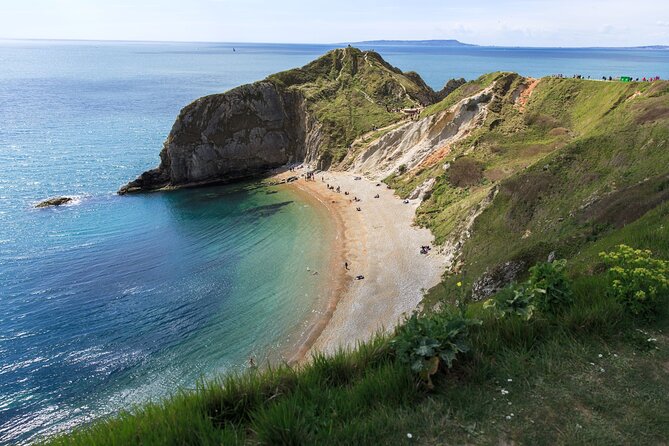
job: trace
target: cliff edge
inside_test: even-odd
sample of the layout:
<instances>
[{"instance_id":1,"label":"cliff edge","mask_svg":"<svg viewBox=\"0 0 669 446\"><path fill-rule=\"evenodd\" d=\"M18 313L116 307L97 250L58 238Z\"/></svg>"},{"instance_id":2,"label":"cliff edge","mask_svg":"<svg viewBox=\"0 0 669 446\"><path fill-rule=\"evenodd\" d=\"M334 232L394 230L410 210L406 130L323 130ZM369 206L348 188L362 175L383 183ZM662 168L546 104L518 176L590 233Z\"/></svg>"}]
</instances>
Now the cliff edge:
<instances>
[{"instance_id":1,"label":"cliff edge","mask_svg":"<svg viewBox=\"0 0 669 446\"><path fill-rule=\"evenodd\" d=\"M353 141L358 137L379 127L391 124L406 118L408 110L416 110L437 101L440 97L415 72L405 73L387 63L376 53L349 47L332 51L303 67L275 74L262 81L236 88L225 93L203 97L184 107L175 122L160 154L160 166L142 174L119 190L119 194L161 189L230 182L260 176L269 170L290 163L310 162L325 170L346 156Z\"/></svg>"}]
</instances>

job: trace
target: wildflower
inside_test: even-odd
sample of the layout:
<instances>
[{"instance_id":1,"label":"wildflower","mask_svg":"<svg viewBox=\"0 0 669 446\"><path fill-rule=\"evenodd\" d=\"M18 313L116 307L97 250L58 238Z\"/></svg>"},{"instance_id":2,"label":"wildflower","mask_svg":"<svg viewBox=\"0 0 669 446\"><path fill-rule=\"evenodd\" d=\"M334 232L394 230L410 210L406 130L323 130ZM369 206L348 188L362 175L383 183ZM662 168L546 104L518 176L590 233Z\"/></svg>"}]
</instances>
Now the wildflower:
<instances>
[{"instance_id":1,"label":"wildflower","mask_svg":"<svg viewBox=\"0 0 669 446\"><path fill-rule=\"evenodd\" d=\"M461 287L462 286L462 282L458 281L456 285L458 286L456 287Z\"/></svg>"},{"instance_id":2,"label":"wildflower","mask_svg":"<svg viewBox=\"0 0 669 446\"><path fill-rule=\"evenodd\" d=\"M511 420L511 416L507 415L505 418L507 419L505 420Z\"/></svg>"},{"instance_id":3,"label":"wildflower","mask_svg":"<svg viewBox=\"0 0 669 446\"><path fill-rule=\"evenodd\" d=\"M600 368L600 372L603 373L605 372L605 369L604 368Z\"/></svg>"},{"instance_id":4,"label":"wildflower","mask_svg":"<svg viewBox=\"0 0 669 446\"><path fill-rule=\"evenodd\" d=\"M512 405L512 402L510 401L509 400L508 405Z\"/></svg>"},{"instance_id":5,"label":"wildflower","mask_svg":"<svg viewBox=\"0 0 669 446\"><path fill-rule=\"evenodd\" d=\"M598 357L598 358L602 358L603 356L603 354L599 354Z\"/></svg>"},{"instance_id":6,"label":"wildflower","mask_svg":"<svg viewBox=\"0 0 669 446\"><path fill-rule=\"evenodd\" d=\"M507 379L508 382L512 382L513 380L510 378Z\"/></svg>"},{"instance_id":7,"label":"wildflower","mask_svg":"<svg viewBox=\"0 0 669 446\"><path fill-rule=\"evenodd\" d=\"M506 395L510 392L508 391L507 390L502 388L501 390L501 394L504 395Z\"/></svg>"},{"instance_id":8,"label":"wildflower","mask_svg":"<svg viewBox=\"0 0 669 446\"><path fill-rule=\"evenodd\" d=\"M407 438L410 439L414 436L410 433L407 433Z\"/></svg>"},{"instance_id":9,"label":"wildflower","mask_svg":"<svg viewBox=\"0 0 669 446\"><path fill-rule=\"evenodd\" d=\"M648 338L647 341L647 342L651 343L649 342L657 342L657 339L655 338Z\"/></svg>"}]
</instances>

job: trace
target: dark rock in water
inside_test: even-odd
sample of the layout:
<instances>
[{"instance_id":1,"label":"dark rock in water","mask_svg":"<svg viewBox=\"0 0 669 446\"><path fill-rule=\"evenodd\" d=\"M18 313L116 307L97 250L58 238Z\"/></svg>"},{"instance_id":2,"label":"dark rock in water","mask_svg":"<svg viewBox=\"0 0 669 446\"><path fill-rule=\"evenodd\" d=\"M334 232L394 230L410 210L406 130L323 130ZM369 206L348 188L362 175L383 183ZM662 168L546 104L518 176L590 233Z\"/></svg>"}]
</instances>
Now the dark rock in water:
<instances>
[{"instance_id":1,"label":"dark rock in water","mask_svg":"<svg viewBox=\"0 0 669 446\"><path fill-rule=\"evenodd\" d=\"M37 208L41 208L53 206L59 206L71 202L73 199L69 197L61 196L63 197L56 197L45 200L34 206Z\"/></svg>"}]
</instances>

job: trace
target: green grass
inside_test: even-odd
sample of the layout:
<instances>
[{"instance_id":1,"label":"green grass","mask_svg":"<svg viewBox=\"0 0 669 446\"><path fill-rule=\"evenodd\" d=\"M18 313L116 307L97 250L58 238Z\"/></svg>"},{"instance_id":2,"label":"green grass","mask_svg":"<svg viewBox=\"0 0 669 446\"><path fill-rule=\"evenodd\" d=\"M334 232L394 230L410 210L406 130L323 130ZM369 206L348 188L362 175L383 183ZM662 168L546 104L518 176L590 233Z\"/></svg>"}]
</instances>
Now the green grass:
<instances>
[{"instance_id":1,"label":"green grass","mask_svg":"<svg viewBox=\"0 0 669 446\"><path fill-rule=\"evenodd\" d=\"M498 78L504 73L494 72L482 76L472 81L467 82L459 87L442 100L425 108L421 113L421 118L422 118L447 110L461 100L474 95L488 87Z\"/></svg>"},{"instance_id":2,"label":"green grass","mask_svg":"<svg viewBox=\"0 0 669 446\"><path fill-rule=\"evenodd\" d=\"M363 52L354 48L345 48L332 51L302 68L290 70L272 75L268 79L282 88L297 91L304 97L306 106L320 126L320 157L327 165L340 163L347 155L352 142L362 135L399 121L405 116L391 110L417 106L421 103L430 103L436 94L423 81L416 73L404 73L388 64L376 53L369 51Z\"/></svg>"},{"instance_id":3,"label":"green grass","mask_svg":"<svg viewBox=\"0 0 669 446\"><path fill-rule=\"evenodd\" d=\"M669 304L654 323L636 319L605 293L605 275L578 273L573 281L574 303L567 311L548 318L539 316L527 321L514 318L497 319L479 303L467 304L466 316L480 319L483 324L470 328L472 352L457 358L453 368L436 374L431 392L395 355L387 337L378 337L352 351L341 351L331 357L317 356L302 369L291 369L285 366L230 376L199 386L196 391L184 392L158 404L151 404L96 423L50 441L52 445L253 444L489 444L494 443L545 444L661 444L669 435L669 335Z\"/></svg>"},{"instance_id":4,"label":"green grass","mask_svg":"<svg viewBox=\"0 0 669 446\"><path fill-rule=\"evenodd\" d=\"M424 298L423 318L441 311L454 311L454 303L466 301L465 314L483 321L471 330L472 352L458 357L452 369L440 371L433 379L435 386L431 392L395 355L389 337L379 337L351 351L342 351L331 357L318 356L300 370L281 366L221 378L157 403L145 405L50 440L55 445L198 444L603 444L666 444L669 432L669 307L653 322L636 319L606 292L605 268L597 254L622 243L654 251L660 257L669 258L669 171L669 83L626 84L543 78L522 112L513 102L514 92L524 80L516 75L495 73L460 88L424 113L435 113L496 81L497 99L484 124L453 148L443 162L453 162L465 155L484 171L460 183L439 164L423 170L385 179L404 196L428 178L437 178L430 197L418 209L417 222L430 228L441 243L462 232L462 223L495 186L499 191L491 205L481 213L463 247L460 267ZM485 271L511 260L525 262L526 268L554 251L568 260L567 271L573 281L574 303L567 311L551 317L538 316L528 321L511 318L497 319L479 303L468 301L470 285ZM365 69L358 54L348 60L332 54L314 65L317 76L297 70L280 75L275 81L302 87L310 98L334 98L334 109L315 99L313 103L347 142L384 120L385 107L379 111L358 90L356 76L336 78L346 63L349 74ZM369 97L386 81L418 83L383 65L383 76L370 78ZM348 151L334 146L328 150L333 159L342 159Z\"/></svg>"}]
</instances>

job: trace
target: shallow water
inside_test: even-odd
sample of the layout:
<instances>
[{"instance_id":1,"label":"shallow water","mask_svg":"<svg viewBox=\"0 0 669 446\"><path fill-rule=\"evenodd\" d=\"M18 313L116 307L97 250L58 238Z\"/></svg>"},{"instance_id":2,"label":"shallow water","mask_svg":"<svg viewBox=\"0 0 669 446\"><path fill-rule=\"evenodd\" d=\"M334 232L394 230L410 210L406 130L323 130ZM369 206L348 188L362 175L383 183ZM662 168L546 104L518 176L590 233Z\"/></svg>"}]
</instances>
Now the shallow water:
<instances>
[{"instance_id":1,"label":"shallow water","mask_svg":"<svg viewBox=\"0 0 669 446\"><path fill-rule=\"evenodd\" d=\"M250 184L121 197L114 194L120 185L158 163L158 152L180 108L199 96L220 92L280 70L303 65L332 47L320 45L255 45L0 41L0 336L0 443L24 442L135 403L163 397L179 387L193 387L198 378L242 367L250 354L260 358L282 350L290 335L299 330L321 299L321 278L306 270L326 270L325 252L333 234L327 217L287 189L269 189ZM483 48L453 49L377 47L383 56L402 69L418 71L433 88L440 88L448 78L463 76L470 79L489 71L510 70L536 76L554 73L604 75L669 75L669 51L624 50L576 50ZM74 204L52 209L33 210L36 201L58 195L76 195Z\"/></svg>"}]
</instances>

